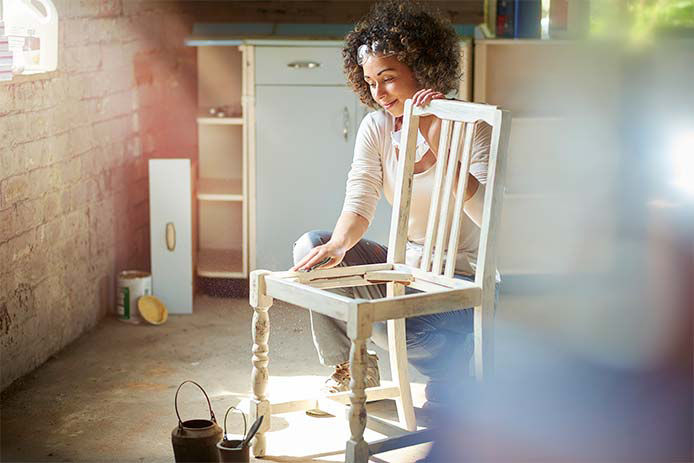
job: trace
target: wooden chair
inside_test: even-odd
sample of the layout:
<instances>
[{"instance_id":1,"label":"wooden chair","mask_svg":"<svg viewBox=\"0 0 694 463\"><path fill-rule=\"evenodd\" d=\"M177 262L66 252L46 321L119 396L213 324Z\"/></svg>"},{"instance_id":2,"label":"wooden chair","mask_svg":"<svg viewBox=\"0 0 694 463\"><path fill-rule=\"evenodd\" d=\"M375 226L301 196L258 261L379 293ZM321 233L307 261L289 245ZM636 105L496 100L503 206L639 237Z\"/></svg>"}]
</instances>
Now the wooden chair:
<instances>
[{"instance_id":1,"label":"wooden chair","mask_svg":"<svg viewBox=\"0 0 694 463\"><path fill-rule=\"evenodd\" d=\"M481 380L493 366L493 315L496 283L495 244L503 196L503 183L510 126L510 113L488 105L434 99L426 108L415 107L407 100L402 131L407 145L399 160L387 259L386 263L334 268L303 273L256 270L250 276L250 303L253 308L253 357L251 414L265 418L253 444L254 456L264 456L266 446L266 433L270 426L270 415L314 408L333 410L335 403L344 410L344 404L351 403L348 415L351 437L346 446L346 462L366 462L370 455L432 440L431 430L417 430L407 370L407 357L405 341L405 318L466 308L474 307L474 354L475 376ZM273 297L347 322L347 333L352 341L350 356L351 391L272 405L267 396L269 319L268 313ZM471 282L453 278L459 239L460 222L463 216L463 200L470 163L474 122L483 120L493 127L475 281ZM442 120L440 143L435 175L435 188L431 204L421 266L417 268L405 265L405 251L419 116L432 114ZM372 333L372 323L387 320L391 369L394 385L365 389L365 377L367 357L366 344ZM395 396L401 428L367 415L365 405L368 400L378 400ZM325 290L332 288L377 284L387 282L387 298L375 300L352 299ZM367 424L392 437L369 443L362 438ZM405 285L423 292L405 295ZM453 211L451 224L449 219L451 207ZM457 166L461 171L456 181Z\"/></svg>"}]
</instances>

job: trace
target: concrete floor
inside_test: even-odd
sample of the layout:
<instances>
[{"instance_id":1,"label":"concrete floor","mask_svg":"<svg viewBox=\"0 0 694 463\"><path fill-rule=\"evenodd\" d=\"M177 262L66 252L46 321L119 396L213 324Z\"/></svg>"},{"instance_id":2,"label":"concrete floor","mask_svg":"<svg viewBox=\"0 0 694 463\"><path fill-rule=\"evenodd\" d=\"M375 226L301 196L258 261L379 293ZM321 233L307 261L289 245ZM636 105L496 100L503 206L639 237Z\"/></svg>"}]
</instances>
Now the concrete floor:
<instances>
[{"instance_id":1,"label":"concrete floor","mask_svg":"<svg viewBox=\"0 0 694 463\"><path fill-rule=\"evenodd\" d=\"M246 297L221 298L202 295L196 299L194 313L190 316L171 316L164 326L128 325L110 317L3 393L2 402L0 459L4 461L35 461L172 462L171 432L177 422L174 410L174 396L177 386L186 379L194 379L206 388L217 416L221 420L227 407L238 404L250 391L251 312ZM319 388L329 369L319 364L312 344L307 311L278 302L271 310L270 360L270 392L274 397ZM348 427L343 418L309 418L303 412L273 417L273 432L268 435L268 461L343 461L344 441L348 438ZM179 405L183 420L207 416L203 395L191 385L181 390ZM413 461L426 455L428 444L379 455L373 461L404 462ZM370 404L369 412L387 418L395 418L395 408L392 400ZM423 402L423 378L411 371L416 406ZM382 378L390 379L387 357L380 353ZM237 416L229 422L230 432L240 432L240 421ZM367 429L366 440L379 439L381 435Z\"/></svg>"}]
</instances>

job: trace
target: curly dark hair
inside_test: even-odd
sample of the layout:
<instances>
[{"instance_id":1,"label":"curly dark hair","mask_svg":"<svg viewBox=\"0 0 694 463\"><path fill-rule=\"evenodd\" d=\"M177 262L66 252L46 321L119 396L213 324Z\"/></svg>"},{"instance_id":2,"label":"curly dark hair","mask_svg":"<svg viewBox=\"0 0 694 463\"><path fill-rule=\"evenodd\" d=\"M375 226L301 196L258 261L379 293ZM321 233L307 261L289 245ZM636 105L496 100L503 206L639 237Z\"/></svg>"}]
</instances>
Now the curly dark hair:
<instances>
[{"instance_id":1,"label":"curly dark hair","mask_svg":"<svg viewBox=\"0 0 694 463\"><path fill-rule=\"evenodd\" d=\"M344 71L352 88L364 104L375 109L380 107L372 97L368 84L364 80L363 68L358 64L357 52L359 47L364 44L370 45L377 40L380 48L394 54L399 61L412 69L415 78L422 88L430 88L445 94L458 87L460 51L459 39L449 20L436 11L432 11L421 3L411 0L389 0L374 4L369 13L356 24L353 31L349 32L345 38L345 45L342 51Z\"/></svg>"}]
</instances>

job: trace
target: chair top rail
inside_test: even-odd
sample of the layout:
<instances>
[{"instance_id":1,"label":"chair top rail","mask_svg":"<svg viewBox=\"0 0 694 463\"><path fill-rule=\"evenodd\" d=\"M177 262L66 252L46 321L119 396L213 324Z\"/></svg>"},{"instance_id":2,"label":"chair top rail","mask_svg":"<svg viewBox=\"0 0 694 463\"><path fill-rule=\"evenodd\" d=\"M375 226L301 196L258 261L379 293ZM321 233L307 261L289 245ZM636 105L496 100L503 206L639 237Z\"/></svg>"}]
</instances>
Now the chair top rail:
<instances>
[{"instance_id":1,"label":"chair top rail","mask_svg":"<svg viewBox=\"0 0 694 463\"><path fill-rule=\"evenodd\" d=\"M450 100L433 100L425 107L413 106L412 113L415 116L423 116L434 115L440 119L461 122L474 122L482 120L493 126L497 122L496 115L498 110L495 105L479 104Z\"/></svg>"}]
</instances>

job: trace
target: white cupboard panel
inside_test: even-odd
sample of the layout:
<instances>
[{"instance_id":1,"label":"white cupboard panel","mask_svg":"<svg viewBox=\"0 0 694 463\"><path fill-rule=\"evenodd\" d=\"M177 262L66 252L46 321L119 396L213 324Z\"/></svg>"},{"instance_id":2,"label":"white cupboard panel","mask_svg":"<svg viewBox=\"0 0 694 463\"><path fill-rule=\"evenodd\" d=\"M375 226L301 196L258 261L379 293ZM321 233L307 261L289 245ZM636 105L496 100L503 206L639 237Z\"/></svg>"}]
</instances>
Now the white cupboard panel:
<instances>
[{"instance_id":1,"label":"white cupboard panel","mask_svg":"<svg viewBox=\"0 0 694 463\"><path fill-rule=\"evenodd\" d=\"M585 207L586 203L593 200L586 195L570 194L548 196L530 195L505 195L498 239L498 267L501 274L567 274L571 273L603 270L611 266L611 255L610 246L615 236L613 212L614 204L604 203L599 207Z\"/></svg>"},{"instance_id":2,"label":"white cupboard panel","mask_svg":"<svg viewBox=\"0 0 694 463\"><path fill-rule=\"evenodd\" d=\"M518 117L512 119L509 145L508 166L506 181L506 190L510 193L546 193L550 191L555 191L563 186L554 184L559 178L556 173L561 171L561 162L570 149L566 141L575 139L573 134L581 128L572 126L567 119L560 118L544 117L536 118Z\"/></svg>"},{"instance_id":3,"label":"white cupboard panel","mask_svg":"<svg viewBox=\"0 0 694 463\"><path fill-rule=\"evenodd\" d=\"M150 159L149 163L150 231L152 279L153 294L164 302L169 312L173 314L191 314L193 307L193 273L192 222L191 161L187 159ZM174 231L175 241L167 243L167 226Z\"/></svg>"},{"instance_id":4,"label":"white cupboard panel","mask_svg":"<svg viewBox=\"0 0 694 463\"><path fill-rule=\"evenodd\" d=\"M352 162L355 134L363 112L351 90L345 87L308 87L264 86L256 88L256 117L258 122L256 133L256 268L275 270L288 269L292 264L292 244L306 231L317 229L332 230L341 211L344 199L346 179ZM390 210L386 204L381 204L366 237L386 244Z\"/></svg>"}]
</instances>

